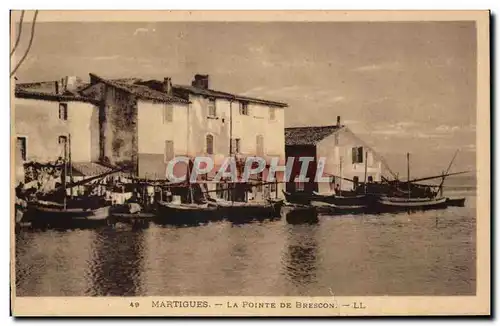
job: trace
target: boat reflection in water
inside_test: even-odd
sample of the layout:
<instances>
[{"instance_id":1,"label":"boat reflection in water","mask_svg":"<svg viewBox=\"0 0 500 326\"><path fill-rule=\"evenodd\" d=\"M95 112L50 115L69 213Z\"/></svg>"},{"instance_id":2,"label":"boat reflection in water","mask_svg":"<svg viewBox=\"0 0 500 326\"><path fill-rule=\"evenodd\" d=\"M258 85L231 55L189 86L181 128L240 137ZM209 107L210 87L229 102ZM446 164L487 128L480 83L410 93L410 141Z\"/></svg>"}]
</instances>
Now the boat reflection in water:
<instances>
[{"instance_id":1,"label":"boat reflection in water","mask_svg":"<svg viewBox=\"0 0 500 326\"><path fill-rule=\"evenodd\" d=\"M140 295L144 292L142 288L141 275L143 268L143 261L144 255L143 251L144 243L143 245L146 230L135 230L133 233L126 229L122 231L110 228L95 230L95 238L91 246L92 255L88 261L88 266L85 273L88 280L89 285L86 291L85 295L96 296L135 296Z\"/></svg>"},{"instance_id":2,"label":"boat reflection in water","mask_svg":"<svg viewBox=\"0 0 500 326\"><path fill-rule=\"evenodd\" d=\"M308 292L305 290L312 284L317 283L318 260L317 262L318 248L317 239L318 225L290 225L288 226L286 251L282 259L282 269L286 278L296 287L290 290L293 292L288 295L302 295Z\"/></svg>"}]
</instances>

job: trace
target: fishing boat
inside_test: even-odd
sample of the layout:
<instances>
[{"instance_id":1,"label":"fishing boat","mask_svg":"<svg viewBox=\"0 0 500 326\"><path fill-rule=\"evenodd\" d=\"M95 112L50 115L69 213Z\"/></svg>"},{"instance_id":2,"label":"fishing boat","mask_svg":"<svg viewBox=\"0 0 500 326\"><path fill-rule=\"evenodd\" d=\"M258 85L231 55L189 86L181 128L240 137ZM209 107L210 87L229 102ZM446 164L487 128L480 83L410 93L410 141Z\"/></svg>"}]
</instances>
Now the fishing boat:
<instances>
[{"instance_id":1,"label":"fishing boat","mask_svg":"<svg viewBox=\"0 0 500 326\"><path fill-rule=\"evenodd\" d=\"M101 202L96 205L83 205L80 203L75 203L70 201L65 204L50 201L36 200L28 204L28 211L33 218L31 222L34 227L68 228L79 228L94 227L108 224L109 211L111 206Z\"/></svg>"},{"instance_id":2,"label":"fishing boat","mask_svg":"<svg viewBox=\"0 0 500 326\"><path fill-rule=\"evenodd\" d=\"M460 197L462 198L447 198L447 202L446 200L447 206L465 207L465 202L466 198L464 197Z\"/></svg>"},{"instance_id":3,"label":"fishing boat","mask_svg":"<svg viewBox=\"0 0 500 326\"><path fill-rule=\"evenodd\" d=\"M373 211L379 213L405 211L428 210L439 209L443 209L448 206L447 202L447 198L443 197L439 198L409 198L381 197L377 202L376 206L372 207Z\"/></svg>"},{"instance_id":4,"label":"fishing boat","mask_svg":"<svg viewBox=\"0 0 500 326\"><path fill-rule=\"evenodd\" d=\"M203 204L172 202L161 201L157 201L157 206L155 216L155 222L160 224L177 225L197 225L210 222L211 221L215 221L219 219L219 212L217 206L210 205L207 203Z\"/></svg>"},{"instance_id":5,"label":"fishing boat","mask_svg":"<svg viewBox=\"0 0 500 326\"><path fill-rule=\"evenodd\" d=\"M360 195L354 194L347 196L342 196L334 194L323 194L316 192L296 192L292 193L282 190L287 202L305 205L309 205L313 201L322 202L342 206L357 206L365 204L369 197L370 196L364 195Z\"/></svg>"},{"instance_id":6,"label":"fishing boat","mask_svg":"<svg viewBox=\"0 0 500 326\"><path fill-rule=\"evenodd\" d=\"M68 169L68 164L71 168L71 135L68 135L68 143L65 144L63 172L61 176L62 185L50 192L28 202L26 215L27 214L33 227L68 228L83 228L100 226L110 224L108 219L111 205L103 196L94 196L90 195L80 196L67 195L67 189L71 189L76 186L87 184L93 181L122 170L122 168L112 169L102 174L76 182L73 182L72 168L69 174L70 180L69 184L67 183Z\"/></svg>"},{"instance_id":7,"label":"fishing boat","mask_svg":"<svg viewBox=\"0 0 500 326\"><path fill-rule=\"evenodd\" d=\"M318 218L318 213L316 207L309 205L296 204L285 202L283 206L282 213L285 219L288 224L313 224L318 223L319 219Z\"/></svg>"},{"instance_id":8,"label":"fishing boat","mask_svg":"<svg viewBox=\"0 0 500 326\"><path fill-rule=\"evenodd\" d=\"M247 202L231 201L219 199L213 199L211 198L207 200L209 206L217 208L220 216L232 222L247 222L253 220L259 220L272 219L280 216L280 211L283 204L283 200L279 200L269 199L265 201L255 202Z\"/></svg>"},{"instance_id":9,"label":"fishing boat","mask_svg":"<svg viewBox=\"0 0 500 326\"><path fill-rule=\"evenodd\" d=\"M311 206L315 207L320 214L332 215L351 214L359 214L364 213L368 210L368 205L339 205L318 201L311 201Z\"/></svg>"}]
</instances>

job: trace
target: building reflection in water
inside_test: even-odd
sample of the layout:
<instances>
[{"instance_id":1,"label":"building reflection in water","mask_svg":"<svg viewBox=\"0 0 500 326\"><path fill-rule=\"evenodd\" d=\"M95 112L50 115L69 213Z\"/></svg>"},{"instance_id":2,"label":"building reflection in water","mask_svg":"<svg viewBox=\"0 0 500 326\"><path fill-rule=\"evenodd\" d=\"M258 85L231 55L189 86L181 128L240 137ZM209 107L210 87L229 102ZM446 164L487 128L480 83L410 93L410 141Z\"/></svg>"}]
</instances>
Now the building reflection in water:
<instances>
[{"instance_id":1,"label":"building reflection in water","mask_svg":"<svg viewBox=\"0 0 500 326\"><path fill-rule=\"evenodd\" d=\"M141 285L141 275L143 267L143 259L144 233L147 230L119 230L107 228L94 231L98 233L93 244L93 255L89 262L86 276L89 280L86 295L99 296L136 296L144 292Z\"/></svg>"},{"instance_id":2,"label":"building reflection in water","mask_svg":"<svg viewBox=\"0 0 500 326\"><path fill-rule=\"evenodd\" d=\"M312 283L316 283L317 271L318 270L317 261L318 248L317 241L317 225L288 225L287 240L286 250L283 258L282 259L284 273L286 277L294 286L299 288Z\"/></svg>"}]
</instances>

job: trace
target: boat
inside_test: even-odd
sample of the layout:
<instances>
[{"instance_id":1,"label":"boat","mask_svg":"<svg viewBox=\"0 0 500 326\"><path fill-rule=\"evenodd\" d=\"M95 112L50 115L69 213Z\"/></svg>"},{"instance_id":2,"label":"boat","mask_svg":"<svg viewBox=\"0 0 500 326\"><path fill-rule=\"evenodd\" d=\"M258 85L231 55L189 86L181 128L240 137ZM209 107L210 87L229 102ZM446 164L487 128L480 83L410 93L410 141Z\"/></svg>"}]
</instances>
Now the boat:
<instances>
[{"instance_id":1,"label":"boat","mask_svg":"<svg viewBox=\"0 0 500 326\"><path fill-rule=\"evenodd\" d=\"M66 228L83 228L107 225L109 222L108 218L111 205L106 205L99 202L94 205L86 205L86 207L80 203L71 206L71 202L63 204L57 202L38 200L35 201L28 203L28 210L29 214L32 218L31 223L33 227Z\"/></svg>"},{"instance_id":2,"label":"boat","mask_svg":"<svg viewBox=\"0 0 500 326\"><path fill-rule=\"evenodd\" d=\"M372 207L373 211L379 213L405 211L427 210L436 209L443 209L448 206L447 202L447 198L443 197L439 198L407 198L381 197L377 202L375 207Z\"/></svg>"},{"instance_id":3,"label":"boat","mask_svg":"<svg viewBox=\"0 0 500 326\"><path fill-rule=\"evenodd\" d=\"M142 207L140 204L133 202L117 205L113 205L110 210L110 219L113 224L120 223L130 224L134 226L144 226L148 225L150 220L154 218L155 214L152 212L147 211L143 211Z\"/></svg>"},{"instance_id":4,"label":"boat","mask_svg":"<svg viewBox=\"0 0 500 326\"><path fill-rule=\"evenodd\" d=\"M345 206L354 206L365 205L367 201L372 197L368 195L360 195L354 194L347 196L343 196L332 194L323 194L316 192L295 192L293 193L282 190L287 202L305 205L309 205L313 201L322 202L336 205Z\"/></svg>"},{"instance_id":5,"label":"boat","mask_svg":"<svg viewBox=\"0 0 500 326\"><path fill-rule=\"evenodd\" d=\"M466 198L464 197L460 197L462 198L447 198L447 202L446 200L447 206L465 207L465 202Z\"/></svg>"},{"instance_id":6,"label":"boat","mask_svg":"<svg viewBox=\"0 0 500 326\"><path fill-rule=\"evenodd\" d=\"M272 219L280 216L280 211L283 204L283 200L273 199L269 199L265 201L255 202L247 202L231 201L219 199L213 199L212 198L208 199L208 206L217 208L221 217L235 223L241 223L256 220Z\"/></svg>"},{"instance_id":7,"label":"boat","mask_svg":"<svg viewBox=\"0 0 500 326\"><path fill-rule=\"evenodd\" d=\"M339 205L318 201L311 201L311 205L317 209L320 214L330 215L353 214L359 214L364 213L368 210L368 205Z\"/></svg>"},{"instance_id":8,"label":"boat","mask_svg":"<svg viewBox=\"0 0 500 326\"><path fill-rule=\"evenodd\" d=\"M190 203L168 202L160 200L155 203L157 204L154 221L160 224L175 225L197 225L213 221L217 221L219 218L219 212L217 206L210 205L207 203L204 204Z\"/></svg>"},{"instance_id":9,"label":"boat","mask_svg":"<svg viewBox=\"0 0 500 326\"><path fill-rule=\"evenodd\" d=\"M71 135L68 135L68 143L66 143L63 170L61 176L62 185L49 192L39 196L32 200L28 201L27 206L26 216L33 227L50 228L86 228L110 224L109 218L111 203L102 196L95 196L89 195L79 196L67 195L67 189L71 189L76 186L87 184L93 181L122 170L124 168L112 169L102 174L75 182L73 182L73 175L70 168L69 178L70 182L67 184L68 170L68 163L71 168Z\"/></svg>"},{"instance_id":10,"label":"boat","mask_svg":"<svg viewBox=\"0 0 500 326\"><path fill-rule=\"evenodd\" d=\"M282 213L285 219L288 224L313 224L318 223L319 219L318 218L318 213L316 207L309 205L296 204L292 203L285 202L283 206Z\"/></svg>"}]
</instances>

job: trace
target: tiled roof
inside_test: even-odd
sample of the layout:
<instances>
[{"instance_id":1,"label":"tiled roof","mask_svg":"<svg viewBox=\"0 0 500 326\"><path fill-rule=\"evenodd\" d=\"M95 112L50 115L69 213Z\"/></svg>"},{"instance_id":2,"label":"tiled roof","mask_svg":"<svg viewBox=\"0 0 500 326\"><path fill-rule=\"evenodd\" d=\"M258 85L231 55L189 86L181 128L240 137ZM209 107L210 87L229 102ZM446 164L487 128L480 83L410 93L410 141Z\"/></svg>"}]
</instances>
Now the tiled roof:
<instances>
[{"instance_id":1,"label":"tiled roof","mask_svg":"<svg viewBox=\"0 0 500 326\"><path fill-rule=\"evenodd\" d=\"M15 97L19 98L32 99L46 100L51 101L74 101L87 102L95 104L97 103L95 100L68 92L61 94L42 92L27 90L29 89L15 88Z\"/></svg>"},{"instance_id":2,"label":"tiled roof","mask_svg":"<svg viewBox=\"0 0 500 326\"><path fill-rule=\"evenodd\" d=\"M94 74L90 74L91 78L96 78L104 83L122 90L137 96L139 98L147 99L165 102L190 103L188 101L176 96L166 94L166 93L155 90L147 86L138 84L135 82L139 79L125 79L111 80L102 78Z\"/></svg>"},{"instance_id":3,"label":"tiled roof","mask_svg":"<svg viewBox=\"0 0 500 326\"><path fill-rule=\"evenodd\" d=\"M198 95L203 95L203 96L219 98L229 99L261 104L270 105L281 107L285 107L289 106L285 103L273 101L266 100L234 94L208 89L201 88L193 86L181 85L173 85L174 92L186 92Z\"/></svg>"},{"instance_id":4,"label":"tiled roof","mask_svg":"<svg viewBox=\"0 0 500 326\"><path fill-rule=\"evenodd\" d=\"M20 83L15 85L15 96L19 98L24 98L45 100L60 101L81 101L94 103L95 101L80 94L79 91L84 88L88 86L88 83L84 83L79 80L77 80L74 90L71 91L67 90L61 93L56 93L56 88L55 84L59 81L48 81L28 83Z\"/></svg>"},{"instance_id":5,"label":"tiled roof","mask_svg":"<svg viewBox=\"0 0 500 326\"><path fill-rule=\"evenodd\" d=\"M219 98L231 100L237 100L250 102L281 107L286 107L287 104L279 102L266 100L255 98L243 96L215 90L202 88L194 86L173 84L172 86L174 95L183 98L188 99L188 94L192 94L204 96L209 97ZM163 82L157 80L139 81L135 84L146 85L150 88L159 90Z\"/></svg>"},{"instance_id":6,"label":"tiled roof","mask_svg":"<svg viewBox=\"0 0 500 326\"><path fill-rule=\"evenodd\" d=\"M342 128L343 126L332 125L330 126L321 126L301 127L297 127L285 128L285 145L314 145L325 138L331 135Z\"/></svg>"}]
</instances>

